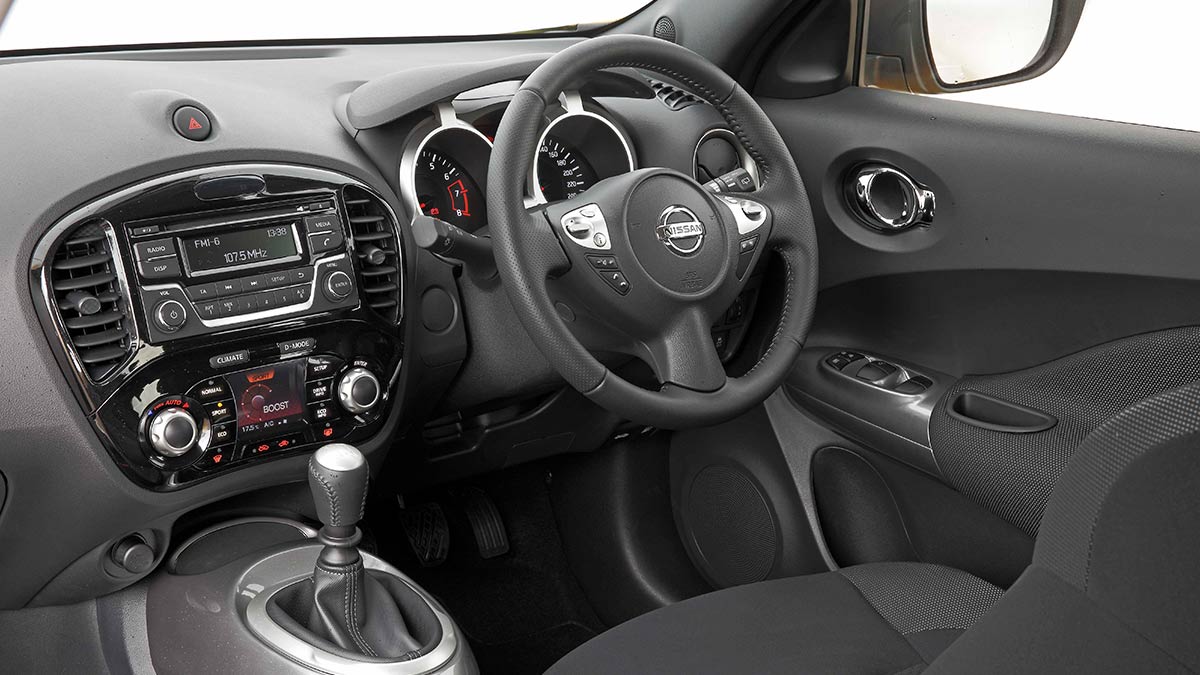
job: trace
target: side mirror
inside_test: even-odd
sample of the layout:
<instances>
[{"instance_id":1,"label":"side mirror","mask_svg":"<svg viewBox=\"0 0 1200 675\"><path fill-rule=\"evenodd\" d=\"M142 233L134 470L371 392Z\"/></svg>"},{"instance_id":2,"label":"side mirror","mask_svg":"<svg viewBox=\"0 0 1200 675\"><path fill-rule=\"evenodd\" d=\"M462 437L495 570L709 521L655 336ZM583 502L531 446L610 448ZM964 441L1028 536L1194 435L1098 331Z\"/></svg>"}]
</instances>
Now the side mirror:
<instances>
[{"instance_id":1,"label":"side mirror","mask_svg":"<svg viewBox=\"0 0 1200 675\"><path fill-rule=\"evenodd\" d=\"M1086 0L870 0L867 15L863 84L913 93L933 94L966 91L1031 79L1048 71L1064 54L1075 32Z\"/></svg>"}]
</instances>

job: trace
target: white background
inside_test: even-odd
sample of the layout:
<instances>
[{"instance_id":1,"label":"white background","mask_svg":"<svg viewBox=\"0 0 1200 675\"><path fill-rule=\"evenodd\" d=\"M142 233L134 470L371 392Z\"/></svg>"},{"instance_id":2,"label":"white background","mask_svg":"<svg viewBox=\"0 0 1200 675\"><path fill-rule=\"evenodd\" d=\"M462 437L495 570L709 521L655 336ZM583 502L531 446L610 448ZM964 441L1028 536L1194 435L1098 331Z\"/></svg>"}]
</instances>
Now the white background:
<instances>
[{"instance_id":1,"label":"white background","mask_svg":"<svg viewBox=\"0 0 1200 675\"><path fill-rule=\"evenodd\" d=\"M579 23L604 23L626 16L640 7L644 0L396 0L389 2L366 0L15 0L8 19L0 27L0 50L56 46L209 40L406 36L499 33ZM1088 0L1073 42L1061 62L1047 74L1024 83L947 96L962 100L1190 130L1200 130L1200 97L1190 79L1197 53L1195 33L1200 23L1200 0ZM737 0L694 0L726 2L736 12ZM969 5L980 0L958 0Z\"/></svg>"}]
</instances>

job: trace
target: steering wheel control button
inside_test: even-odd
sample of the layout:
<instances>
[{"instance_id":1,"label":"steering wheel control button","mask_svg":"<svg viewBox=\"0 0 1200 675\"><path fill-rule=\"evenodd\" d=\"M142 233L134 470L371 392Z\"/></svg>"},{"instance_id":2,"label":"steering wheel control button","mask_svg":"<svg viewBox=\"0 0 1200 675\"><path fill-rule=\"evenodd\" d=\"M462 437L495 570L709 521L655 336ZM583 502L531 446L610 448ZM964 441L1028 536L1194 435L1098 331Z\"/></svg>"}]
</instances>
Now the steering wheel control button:
<instances>
[{"instance_id":1,"label":"steering wheel control button","mask_svg":"<svg viewBox=\"0 0 1200 675\"><path fill-rule=\"evenodd\" d=\"M199 439L199 428L195 420L189 412L178 406L169 406L158 411L151 419L148 431L150 445L159 455L172 458L182 456L191 450Z\"/></svg>"},{"instance_id":2,"label":"steering wheel control button","mask_svg":"<svg viewBox=\"0 0 1200 675\"><path fill-rule=\"evenodd\" d=\"M608 226L598 205L594 204L587 204L563 215L560 219L560 225L570 240L583 247L596 250L609 250L611 246L611 239Z\"/></svg>"},{"instance_id":3,"label":"steering wheel control button","mask_svg":"<svg viewBox=\"0 0 1200 675\"><path fill-rule=\"evenodd\" d=\"M353 282L350 276L345 272L340 270L336 270L326 274L322 287L325 296L330 300L335 302L339 302L349 297L353 290Z\"/></svg>"},{"instance_id":4,"label":"steering wheel control button","mask_svg":"<svg viewBox=\"0 0 1200 675\"><path fill-rule=\"evenodd\" d=\"M751 252L755 250L758 242L758 236L753 236L741 240L739 243L739 252L742 253Z\"/></svg>"},{"instance_id":5,"label":"steering wheel control button","mask_svg":"<svg viewBox=\"0 0 1200 675\"><path fill-rule=\"evenodd\" d=\"M612 256L598 255L586 255L587 258L592 267L598 270L614 270L618 269L618 266L616 258Z\"/></svg>"},{"instance_id":6,"label":"steering wheel control button","mask_svg":"<svg viewBox=\"0 0 1200 675\"><path fill-rule=\"evenodd\" d=\"M726 206L733 216L738 230L738 234L743 236L753 232L763 225L766 219L766 209L759 203L746 199L723 194L718 196L718 200Z\"/></svg>"},{"instance_id":7,"label":"steering wheel control button","mask_svg":"<svg viewBox=\"0 0 1200 675\"><path fill-rule=\"evenodd\" d=\"M211 121L207 114L193 106L184 106L177 109L173 116L173 123L176 131L186 139L194 141L203 141L209 137L212 130Z\"/></svg>"},{"instance_id":8,"label":"steering wheel control button","mask_svg":"<svg viewBox=\"0 0 1200 675\"><path fill-rule=\"evenodd\" d=\"M620 295L626 295L630 290L630 284L624 275L618 270L601 271L601 276L610 287Z\"/></svg>"},{"instance_id":9,"label":"steering wheel control button","mask_svg":"<svg viewBox=\"0 0 1200 675\"><path fill-rule=\"evenodd\" d=\"M153 314L155 323L157 327L165 332L174 332L180 329L187 322L187 312L182 303L174 299L170 299L162 302L157 305Z\"/></svg>"}]
</instances>

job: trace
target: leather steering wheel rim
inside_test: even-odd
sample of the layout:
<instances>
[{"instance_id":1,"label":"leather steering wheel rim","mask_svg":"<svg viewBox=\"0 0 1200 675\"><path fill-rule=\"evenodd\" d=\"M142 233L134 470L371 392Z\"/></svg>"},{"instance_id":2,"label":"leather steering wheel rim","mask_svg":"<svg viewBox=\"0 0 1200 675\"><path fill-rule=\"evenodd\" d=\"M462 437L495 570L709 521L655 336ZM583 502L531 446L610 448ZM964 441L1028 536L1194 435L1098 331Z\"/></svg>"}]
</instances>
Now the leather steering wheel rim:
<instances>
[{"instance_id":1,"label":"leather steering wheel rim","mask_svg":"<svg viewBox=\"0 0 1200 675\"><path fill-rule=\"evenodd\" d=\"M718 67L686 48L657 39L624 35L588 39L555 54L525 80L506 110L496 135L489 168L488 192L491 233L497 268L517 316L539 350L571 386L614 414L645 424L672 429L711 425L734 417L762 402L782 384L811 326L817 290L817 238L807 194L792 156L775 127L750 95ZM746 196L767 209L771 226L757 253L774 252L786 267L786 288L779 322L768 347L754 368L740 377L725 378L716 386L691 388L668 382L656 391L638 387L606 368L577 338L563 320L547 287L550 279L583 260L562 233L548 207L531 213L524 202L527 175L536 157L536 145L547 107L573 82L596 70L624 67L661 73L691 88L716 109L758 165L763 186ZM667 335L663 344L673 360L686 366L689 353L711 362L695 338L676 350ZM646 170L630 180L633 190L649 179L677 187L683 175L665 170ZM730 221L721 216L720 232L709 230L712 240L738 242ZM701 191L714 205L715 212L724 213L717 197ZM577 203L584 203L588 194L613 178L587 191ZM615 241L626 234L619 228L610 237ZM721 274L733 274L729 265L722 263ZM687 192L693 205L701 198ZM666 290L663 297L679 295Z\"/></svg>"}]
</instances>

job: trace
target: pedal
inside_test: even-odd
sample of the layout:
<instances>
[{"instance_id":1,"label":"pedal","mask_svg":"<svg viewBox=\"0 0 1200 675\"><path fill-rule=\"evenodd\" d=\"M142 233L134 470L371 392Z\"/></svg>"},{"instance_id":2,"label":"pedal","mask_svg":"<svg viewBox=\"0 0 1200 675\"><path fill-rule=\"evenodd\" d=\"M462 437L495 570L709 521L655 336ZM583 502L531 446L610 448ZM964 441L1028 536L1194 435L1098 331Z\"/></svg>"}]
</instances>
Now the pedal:
<instances>
[{"instance_id":1,"label":"pedal","mask_svg":"<svg viewBox=\"0 0 1200 675\"><path fill-rule=\"evenodd\" d=\"M486 559L494 558L506 554L510 548L506 530L499 511L488 495L481 488L461 488L453 493L459 501L471 526L481 558Z\"/></svg>"},{"instance_id":2,"label":"pedal","mask_svg":"<svg viewBox=\"0 0 1200 675\"><path fill-rule=\"evenodd\" d=\"M436 503L426 503L410 507L401 506L399 520L414 553L423 567L432 567L442 564L446 560L449 550L450 533L447 519L440 505Z\"/></svg>"}]
</instances>

